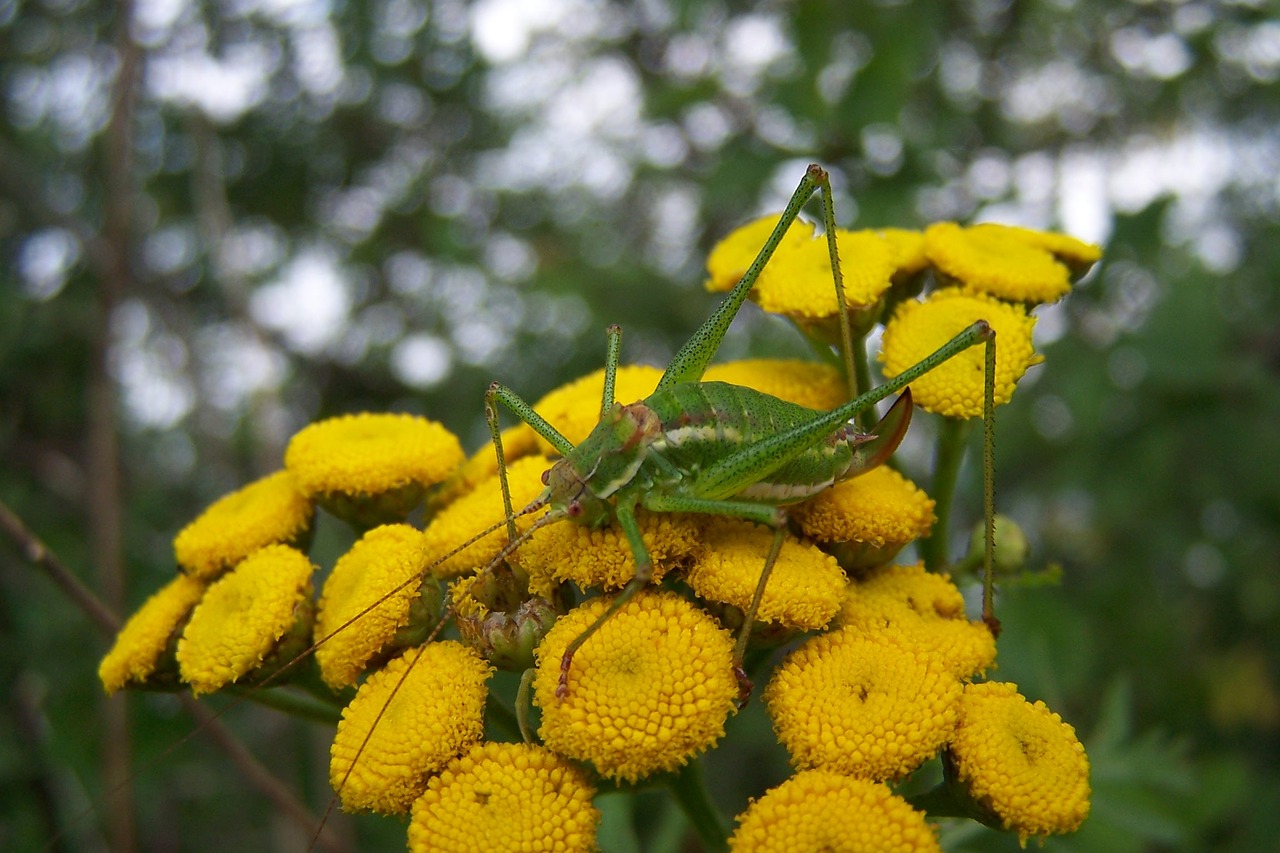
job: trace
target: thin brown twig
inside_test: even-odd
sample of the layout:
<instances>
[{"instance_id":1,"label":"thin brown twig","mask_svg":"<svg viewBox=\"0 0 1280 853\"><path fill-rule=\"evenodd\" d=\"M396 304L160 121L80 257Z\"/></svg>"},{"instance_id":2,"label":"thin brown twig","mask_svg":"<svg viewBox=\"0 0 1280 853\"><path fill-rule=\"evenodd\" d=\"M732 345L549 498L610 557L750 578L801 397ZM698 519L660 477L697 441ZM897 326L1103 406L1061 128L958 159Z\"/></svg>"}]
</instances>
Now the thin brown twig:
<instances>
[{"instance_id":1,"label":"thin brown twig","mask_svg":"<svg viewBox=\"0 0 1280 853\"><path fill-rule=\"evenodd\" d=\"M308 833L314 832L319 821L238 739L234 733L218 720L218 715L184 694L179 699L197 722L197 729L170 749L176 748L196 733L207 732L251 783L272 802L274 806ZM76 577L47 545L4 502L0 500L0 528L19 549L28 562L40 568L92 621L104 636L111 637L119 630L120 620L93 592ZM331 831L327 830L317 838L317 843L326 849L341 853L349 848Z\"/></svg>"}]
</instances>

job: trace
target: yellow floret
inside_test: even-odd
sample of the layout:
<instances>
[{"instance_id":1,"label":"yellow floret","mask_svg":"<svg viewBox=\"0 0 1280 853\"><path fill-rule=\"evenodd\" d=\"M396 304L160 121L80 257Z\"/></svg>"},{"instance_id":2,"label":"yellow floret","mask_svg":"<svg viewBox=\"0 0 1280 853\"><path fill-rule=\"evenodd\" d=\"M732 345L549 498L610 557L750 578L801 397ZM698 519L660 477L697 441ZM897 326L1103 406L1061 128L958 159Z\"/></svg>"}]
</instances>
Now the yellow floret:
<instances>
[{"instance_id":1,"label":"yellow floret","mask_svg":"<svg viewBox=\"0 0 1280 853\"><path fill-rule=\"evenodd\" d=\"M907 280L928 268L928 259L924 252L925 241L923 231L895 228L883 228L876 231L896 250L897 268L893 276L894 284Z\"/></svg>"},{"instance_id":2,"label":"yellow floret","mask_svg":"<svg viewBox=\"0 0 1280 853\"><path fill-rule=\"evenodd\" d=\"M954 223L945 222L932 225L925 231L925 252L931 262L940 273L966 288L1014 302L1045 303L1057 301L1070 290L1069 270L1048 251L1012 233L1012 229L989 226L962 227Z\"/></svg>"},{"instance_id":3,"label":"yellow floret","mask_svg":"<svg viewBox=\"0 0 1280 853\"><path fill-rule=\"evenodd\" d=\"M155 678L164 675L166 652L170 650L188 615L204 593L205 585L194 578L178 575L148 599L129 619L120 631L112 647L99 664L99 677L108 695L126 687L146 685ZM169 677L173 679L173 661L169 660Z\"/></svg>"},{"instance_id":4,"label":"yellow floret","mask_svg":"<svg viewBox=\"0 0 1280 853\"><path fill-rule=\"evenodd\" d=\"M996 655L995 638L984 622L967 620L963 596L947 575L930 573L919 563L911 566L887 566L862 580L849 585L836 624L866 632L881 631L897 632L904 640L937 656L957 678L968 678L981 673L994 664Z\"/></svg>"},{"instance_id":5,"label":"yellow floret","mask_svg":"<svg viewBox=\"0 0 1280 853\"><path fill-rule=\"evenodd\" d=\"M673 770L712 745L723 735L725 719L735 708L738 687L733 670L733 640L712 617L673 593L644 591L625 605L588 638L571 660L566 695L558 697L562 655L569 645L610 606L611 598L594 598L558 620L537 650L538 666L534 682L535 701L542 711L540 734L546 746L571 759L591 761L602 776L631 782L656 772Z\"/></svg>"},{"instance_id":6,"label":"yellow floret","mask_svg":"<svg viewBox=\"0 0 1280 853\"><path fill-rule=\"evenodd\" d=\"M788 628L815 630L825 627L838 611L846 581L845 574L834 558L812 545L788 536L784 540L767 583L755 619L763 623L777 622ZM748 610L774 539L772 530L748 522L716 517L708 523L704 539L706 550L686 574L686 582L702 599L731 605L744 612Z\"/></svg>"},{"instance_id":7,"label":"yellow floret","mask_svg":"<svg viewBox=\"0 0 1280 853\"><path fill-rule=\"evenodd\" d=\"M716 244L708 255L707 266L709 276L705 287L712 292L729 291L745 275L779 221L779 214L771 214L754 220L736 229ZM774 255L774 259L807 244L813 240L814 224L797 219L791 224ZM762 278L770 274L771 263L762 274Z\"/></svg>"},{"instance_id":8,"label":"yellow floret","mask_svg":"<svg viewBox=\"0 0 1280 853\"><path fill-rule=\"evenodd\" d=\"M472 572L493 560L509 542L505 524L458 552L463 544L486 529L505 520L505 513L499 477L496 472L472 491L458 498L436 514L425 530L426 556L433 574L439 578L451 578ZM542 476L554 463L543 455L524 457L511 464L507 474L514 512L519 512L544 491ZM538 515L531 514L516 518L517 531L524 532Z\"/></svg>"},{"instance_id":9,"label":"yellow floret","mask_svg":"<svg viewBox=\"0 0 1280 853\"><path fill-rule=\"evenodd\" d=\"M805 534L821 542L858 542L882 549L902 546L928 534L935 520L933 500L906 477L887 466L880 466L853 478L839 483L791 510L791 516Z\"/></svg>"},{"instance_id":10,"label":"yellow floret","mask_svg":"<svg viewBox=\"0 0 1280 853\"><path fill-rule=\"evenodd\" d=\"M1081 275L1101 258L1102 252L1100 246L1082 241L1069 235L1000 224L983 224L972 227L976 229L991 229L1001 235L1024 242L1028 245L1045 250L1067 265L1077 275Z\"/></svg>"},{"instance_id":11,"label":"yellow floret","mask_svg":"<svg viewBox=\"0 0 1280 853\"><path fill-rule=\"evenodd\" d=\"M427 488L447 479L464 459L459 441L440 424L415 415L360 413L336 417L311 424L292 437L285 453L285 466L296 475L301 489L341 516L372 527L371 520L385 521L400 520L420 501Z\"/></svg>"},{"instance_id":12,"label":"yellow floret","mask_svg":"<svg viewBox=\"0 0 1280 853\"><path fill-rule=\"evenodd\" d=\"M599 812L592 804L594 790L582 770L542 747L529 744L487 742L473 746L466 754L453 760L439 775L429 778L426 792L414 803L408 834L410 852L421 853L428 851L468 853L479 850L519 853L569 853L594 851Z\"/></svg>"},{"instance_id":13,"label":"yellow floret","mask_svg":"<svg viewBox=\"0 0 1280 853\"><path fill-rule=\"evenodd\" d=\"M931 354L977 320L986 320L996 332L996 351L995 404L1001 405L1010 399L1016 383L1029 367L1043 360L1033 349L1032 336L1035 320L1021 308L983 295L969 294L954 287L934 292L925 302L907 301L900 304L885 328L880 359L887 378L895 377ZM910 385L916 404L929 411L949 417L968 418L982 416L984 406L985 346L977 344L930 371Z\"/></svg>"},{"instance_id":14,"label":"yellow floret","mask_svg":"<svg viewBox=\"0 0 1280 853\"><path fill-rule=\"evenodd\" d=\"M312 594L311 576L315 568L306 555L286 545L270 545L255 552L210 587L194 610L177 646L176 655L183 681L190 684L195 694L211 692L236 681L259 667L302 617L309 620Z\"/></svg>"},{"instance_id":15,"label":"yellow floret","mask_svg":"<svg viewBox=\"0 0 1280 853\"><path fill-rule=\"evenodd\" d=\"M770 263L769 274L757 283L753 295L763 310L803 320L818 320L836 317L839 313L828 245L825 238L811 240L785 253L779 251ZM849 231L837 229L836 236L841 262L845 303L850 308L866 308L874 305L888 289L897 266L898 250L879 234L871 231Z\"/></svg>"},{"instance_id":16,"label":"yellow floret","mask_svg":"<svg viewBox=\"0 0 1280 853\"><path fill-rule=\"evenodd\" d=\"M421 579L427 564L425 541L420 531L404 523L378 527L366 533L335 564L324 586L317 610L315 623L316 659L325 682L335 689L353 684L372 660L394 640L397 631L409 624L412 604L421 598Z\"/></svg>"},{"instance_id":17,"label":"yellow floret","mask_svg":"<svg viewBox=\"0 0 1280 853\"><path fill-rule=\"evenodd\" d=\"M278 471L228 494L216 501L178 534L173 543L176 560L183 571L195 577L210 580L264 546L277 543L294 543L310 529L314 511L311 502L304 496L293 474L287 471Z\"/></svg>"},{"instance_id":18,"label":"yellow floret","mask_svg":"<svg viewBox=\"0 0 1280 853\"><path fill-rule=\"evenodd\" d=\"M404 814L426 788L428 775L437 772L482 737L486 682L492 670L473 650L457 642L441 641L399 655L365 681L343 712L331 750L330 781L346 811L374 811L389 814Z\"/></svg>"},{"instance_id":19,"label":"yellow floret","mask_svg":"<svg viewBox=\"0 0 1280 853\"><path fill-rule=\"evenodd\" d=\"M572 581L585 588L618 589L635 577L636 561L629 542L621 528L615 525L593 528L567 520L539 530L519 551L519 562L531 574L549 576L561 581ZM643 540L653 565L652 581L657 582L671 569L684 566L702 551L702 517L696 515L648 511L640 508L636 513Z\"/></svg>"},{"instance_id":20,"label":"yellow floret","mask_svg":"<svg viewBox=\"0 0 1280 853\"><path fill-rule=\"evenodd\" d=\"M1024 845L1028 837L1073 832L1083 823L1090 810L1089 761L1072 727L1041 702L1030 703L1017 692L1016 684L996 682L966 685L959 707L958 725L948 751L948 767L977 804L993 813L1007 829L1017 832Z\"/></svg>"},{"instance_id":21,"label":"yellow floret","mask_svg":"<svg viewBox=\"0 0 1280 853\"><path fill-rule=\"evenodd\" d=\"M747 359L708 366L702 381L719 381L750 388L798 405L817 410L829 410L848 400L848 386L838 370L832 366L812 361L793 359Z\"/></svg>"},{"instance_id":22,"label":"yellow floret","mask_svg":"<svg viewBox=\"0 0 1280 853\"><path fill-rule=\"evenodd\" d=\"M739 818L737 827L729 843L732 853L798 853L810 851L829 853L942 853L934 832L923 813L917 811L883 784L820 770L809 770L798 773L753 802Z\"/></svg>"},{"instance_id":23,"label":"yellow floret","mask_svg":"<svg viewBox=\"0 0 1280 853\"><path fill-rule=\"evenodd\" d=\"M938 752L954 729L957 702L961 692L960 682L935 655L904 641L900 636L843 629L811 639L790 654L774 675L763 695L780 742L788 749L794 767L801 769L818 768L878 781L900 779Z\"/></svg>"}]
</instances>

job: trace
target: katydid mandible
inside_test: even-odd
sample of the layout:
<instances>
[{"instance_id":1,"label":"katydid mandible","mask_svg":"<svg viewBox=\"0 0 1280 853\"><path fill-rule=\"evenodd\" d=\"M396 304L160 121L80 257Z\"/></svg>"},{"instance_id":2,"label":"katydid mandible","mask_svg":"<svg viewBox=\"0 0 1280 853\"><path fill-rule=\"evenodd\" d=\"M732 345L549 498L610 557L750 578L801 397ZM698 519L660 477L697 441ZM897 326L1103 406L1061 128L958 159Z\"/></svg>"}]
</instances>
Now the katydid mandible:
<instances>
[{"instance_id":1,"label":"katydid mandible","mask_svg":"<svg viewBox=\"0 0 1280 853\"><path fill-rule=\"evenodd\" d=\"M653 566L636 517L637 507L656 512L706 513L748 520L771 527L776 533L738 639L734 662L746 695L751 690L742 667L748 633L784 536L787 505L808 499L833 484L872 469L890 457L906 432L912 408L908 384L947 360L978 343L986 344L986 551L983 617L993 627L990 562L993 546L991 495L991 453L995 331L980 319L922 361L885 384L823 413L751 389L701 378L758 277L805 203L820 188L838 306L844 304L828 175L821 167L811 164L757 258L721 304L675 355L651 396L625 406L613 400L621 330L610 326L600 423L575 447L516 393L495 382L486 393L486 414L494 443L508 524L509 543L488 567L496 566L539 528L564 519L596 527L616 521L626 538L636 563L636 574L597 621L570 643L563 656L557 696L566 696L573 655L606 620L652 580ZM501 403L556 448L562 457L544 474L545 490L520 515L551 507L523 536L516 533L495 402ZM904 393L869 435L857 432L853 419L900 389ZM847 363L851 340L847 312L839 311Z\"/></svg>"}]
</instances>

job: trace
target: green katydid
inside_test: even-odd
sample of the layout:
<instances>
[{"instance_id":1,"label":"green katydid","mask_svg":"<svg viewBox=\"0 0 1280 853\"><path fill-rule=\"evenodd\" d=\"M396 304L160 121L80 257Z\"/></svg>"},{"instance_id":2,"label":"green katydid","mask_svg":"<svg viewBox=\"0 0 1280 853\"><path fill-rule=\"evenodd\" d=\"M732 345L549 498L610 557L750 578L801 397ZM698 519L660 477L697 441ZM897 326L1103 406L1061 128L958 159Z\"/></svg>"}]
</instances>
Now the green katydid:
<instances>
[{"instance_id":1,"label":"green katydid","mask_svg":"<svg viewBox=\"0 0 1280 853\"><path fill-rule=\"evenodd\" d=\"M636 518L637 506L650 511L707 513L749 520L772 527L776 534L738 641L735 663L748 691L741 665L750 626L783 539L787 506L887 461L905 434L912 410L908 384L957 354L979 343L986 343L986 500L988 561L992 550L990 449L995 357L995 331L980 319L908 371L830 411L815 411L742 386L700 381L732 322L786 231L815 191L821 190L838 304L844 305L828 176L821 167L811 164L757 258L723 302L675 355L651 396L624 406L612 398L620 344L619 328L610 327L600 422L585 440L575 446L514 392L495 382L486 393L486 412L495 447L508 524L509 544L490 565L495 566L544 525L566 519L596 527L615 521L626 537L637 565L635 576L615 598L610 608L568 647L562 659L558 696L566 695L573 654L614 613L650 581L654 569ZM551 507L523 536L516 534L495 403L501 403L556 448L562 457L544 474L545 490L520 515ZM857 432L852 421L882 399L907 388L870 435ZM990 600L990 571L987 563L984 618L995 629ZM847 360L851 337L846 314L840 311Z\"/></svg>"}]
</instances>

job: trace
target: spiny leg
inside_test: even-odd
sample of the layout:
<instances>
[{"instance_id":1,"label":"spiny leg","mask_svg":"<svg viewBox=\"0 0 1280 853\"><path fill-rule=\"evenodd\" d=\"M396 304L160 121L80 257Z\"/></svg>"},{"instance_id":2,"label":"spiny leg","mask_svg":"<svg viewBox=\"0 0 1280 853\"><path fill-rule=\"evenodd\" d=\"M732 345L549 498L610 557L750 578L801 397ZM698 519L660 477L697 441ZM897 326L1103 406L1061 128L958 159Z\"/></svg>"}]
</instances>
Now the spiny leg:
<instances>
[{"instance_id":1,"label":"spiny leg","mask_svg":"<svg viewBox=\"0 0 1280 853\"><path fill-rule=\"evenodd\" d=\"M616 375L620 361L621 343L621 327L616 324L612 324L606 328L607 342L601 412L601 418L610 410L615 401L615 395Z\"/></svg>"},{"instance_id":2,"label":"spiny leg","mask_svg":"<svg viewBox=\"0 0 1280 853\"><path fill-rule=\"evenodd\" d=\"M614 598L607 610L573 640L568 645L561 659L561 670L556 692L557 698L562 699L568 694L568 677L573 657L591 635L597 631L620 609L637 595L652 580L653 570L652 559L645 545L635 514L635 497L626 502L621 496L615 509L616 520L626 536L636 564L635 575Z\"/></svg>"},{"instance_id":3,"label":"spiny leg","mask_svg":"<svg viewBox=\"0 0 1280 853\"><path fill-rule=\"evenodd\" d=\"M676 383L699 381L718 349L733 320L765 267L803 206L820 186L825 186L828 180L827 172L817 165L810 165L774 229L748 270L716 309L693 334L672 359L657 386L660 390Z\"/></svg>"},{"instance_id":4,"label":"spiny leg","mask_svg":"<svg viewBox=\"0 0 1280 853\"><path fill-rule=\"evenodd\" d=\"M998 639L1001 629L1000 623L994 612L994 560L995 538L994 436L994 397L996 362L996 340L994 330L986 340L984 367L984 420L983 465L984 545L983 570L983 599L982 620Z\"/></svg>"}]
</instances>

